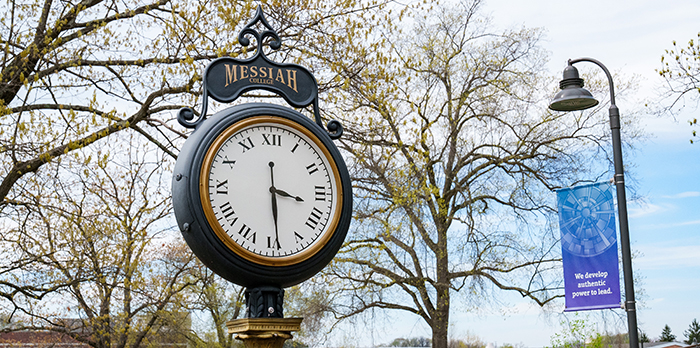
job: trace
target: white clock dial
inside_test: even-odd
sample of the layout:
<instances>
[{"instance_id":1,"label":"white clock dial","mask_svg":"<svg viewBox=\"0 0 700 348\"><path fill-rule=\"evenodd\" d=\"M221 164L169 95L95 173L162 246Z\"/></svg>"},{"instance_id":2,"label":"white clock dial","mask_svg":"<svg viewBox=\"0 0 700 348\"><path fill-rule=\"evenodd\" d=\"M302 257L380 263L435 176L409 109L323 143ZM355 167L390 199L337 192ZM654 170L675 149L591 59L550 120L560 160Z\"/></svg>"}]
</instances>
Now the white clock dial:
<instances>
[{"instance_id":1,"label":"white clock dial","mask_svg":"<svg viewBox=\"0 0 700 348\"><path fill-rule=\"evenodd\" d=\"M341 210L340 180L337 168L328 152L315 135L303 127L284 118L269 116L256 116L237 123L225 130L214 142L206 154L201 174L200 193L206 216L220 240L233 251L252 261L274 265L281 265L298 263L310 257L324 245L335 230Z\"/></svg>"}]
</instances>

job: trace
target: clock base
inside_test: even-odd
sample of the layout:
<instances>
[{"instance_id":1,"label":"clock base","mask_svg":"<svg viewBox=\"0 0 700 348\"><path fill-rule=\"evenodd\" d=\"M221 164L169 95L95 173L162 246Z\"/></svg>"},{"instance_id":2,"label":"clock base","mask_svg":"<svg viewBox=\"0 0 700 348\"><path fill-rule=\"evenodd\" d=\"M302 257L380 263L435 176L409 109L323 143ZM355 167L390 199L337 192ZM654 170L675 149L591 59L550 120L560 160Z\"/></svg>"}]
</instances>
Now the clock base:
<instances>
[{"instance_id":1,"label":"clock base","mask_svg":"<svg viewBox=\"0 0 700 348\"><path fill-rule=\"evenodd\" d=\"M237 319L227 322L228 334L236 334L235 338L243 341L246 348L282 348L286 340L293 337L291 333L300 330L300 324L304 318L244 318Z\"/></svg>"},{"instance_id":2,"label":"clock base","mask_svg":"<svg viewBox=\"0 0 700 348\"><path fill-rule=\"evenodd\" d=\"M246 318L283 318L283 306L284 290L280 288L272 286L260 286L262 287L248 288L245 289L246 306Z\"/></svg>"}]
</instances>

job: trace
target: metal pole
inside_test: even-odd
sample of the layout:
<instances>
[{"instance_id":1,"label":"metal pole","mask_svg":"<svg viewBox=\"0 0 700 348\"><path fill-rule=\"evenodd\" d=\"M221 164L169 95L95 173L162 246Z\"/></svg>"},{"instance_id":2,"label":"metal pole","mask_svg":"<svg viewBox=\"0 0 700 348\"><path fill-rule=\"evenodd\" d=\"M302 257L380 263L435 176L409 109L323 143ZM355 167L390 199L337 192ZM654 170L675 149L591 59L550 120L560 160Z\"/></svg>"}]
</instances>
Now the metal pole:
<instances>
[{"instance_id":1,"label":"metal pole","mask_svg":"<svg viewBox=\"0 0 700 348\"><path fill-rule=\"evenodd\" d=\"M613 145L615 173L615 182L617 194L618 210L621 241L621 245L626 299L624 308L627 312L630 348L639 348L638 341L636 306L634 291L633 273L631 258L630 243L628 225L628 221L624 180L620 134L620 122L618 109L615 105L611 105L609 111Z\"/></svg>"},{"instance_id":2,"label":"metal pole","mask_svg":"<svg viewBox=\"0 0 700 348\"><path fill-rule=\"evenodd\" d=\"M568 64L573 64L577 62L584 61L592 62L603 69L608 79L610 90L611 105L609 109L610 126L612 133L612 138L614 167L615 171L614 179L617 195L620 234L625 290L625 300L624 309L627 311L629 343L631 348L639 348L639 343L637 326L636 305L634 291L633 274L631 257L626 196L620 132L620 118L619 111L615 103L614 89L612 77L608 70L603 64L596 60L591 58L578 58L580 59L570 60Z\"/></svg>"}]
</instances>

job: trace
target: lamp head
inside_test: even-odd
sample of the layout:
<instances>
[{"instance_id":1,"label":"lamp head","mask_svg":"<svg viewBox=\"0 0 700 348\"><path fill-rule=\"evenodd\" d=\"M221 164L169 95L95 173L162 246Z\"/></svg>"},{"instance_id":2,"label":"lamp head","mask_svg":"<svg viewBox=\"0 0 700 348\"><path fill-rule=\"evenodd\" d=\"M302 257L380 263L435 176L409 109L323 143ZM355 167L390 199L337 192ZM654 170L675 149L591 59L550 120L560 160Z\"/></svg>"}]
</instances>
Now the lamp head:
<instances>
[{"instance_id":1,"label":"lamp head","mask_svg":"<svg viewBox=\"0 0 700 348\"><path fill-rule=\"evenodd\" d=\"M564 69L562 82L560 80L560 85L561 91L556 94L554 98L550 103L549 108L556 111L568 111L583 110L595 106L599 103L592 95L589 91L584 88L584 80L579 77L578 70L570 64Z\"/></svg>"}]
</instances>

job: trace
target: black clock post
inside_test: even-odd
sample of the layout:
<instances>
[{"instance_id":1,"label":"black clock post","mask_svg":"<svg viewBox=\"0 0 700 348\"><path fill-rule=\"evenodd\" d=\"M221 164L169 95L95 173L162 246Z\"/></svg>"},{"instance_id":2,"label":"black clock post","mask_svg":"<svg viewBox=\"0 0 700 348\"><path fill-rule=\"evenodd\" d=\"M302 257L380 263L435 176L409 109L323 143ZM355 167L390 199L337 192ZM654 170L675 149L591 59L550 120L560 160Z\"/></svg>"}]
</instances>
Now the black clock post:
<instances>
[{"instance_id":1,"label":"black clock post","mask_svg":"<svg viewBox=\"0 0 700 348\"><path fill-rule=\"evenodd\" d=\"M316 274L331 261L343 243L350 223L352 208L352 190L348 171L343 159L333 141L342 135L343 129L339 122L332 120L323 126L318 105L318 85L313 75L303 66L272 62L261 49L266 40L272 49L281 48L281 40L269 24L258 5L255 17L239 34L239 42L244 46L251 44L247 36L253 36L258 44L252 58L244 60L227 57L218 58L209 64L203 74L203 99L201 112L197 113L190 108L180 109L177 119L182 126L194 129L180 152L173 172L172 191L174 212L183 237L197 257L210 269L228 281L246 287L246 317L227 322L228 333L235 333L250 348L281 348L285 340L292 337L291 333L299 330L302 318L285 318L283 308L284 288L299 284ZM260 89L275 93L296 108L313 107L314 120L294 109L267 103L250 103L233 106L207 117L208 97L222 103L231 103L246 92ZM255 30L256 25L265 28L262 32Z\"/></svg>"}]
</instances>

